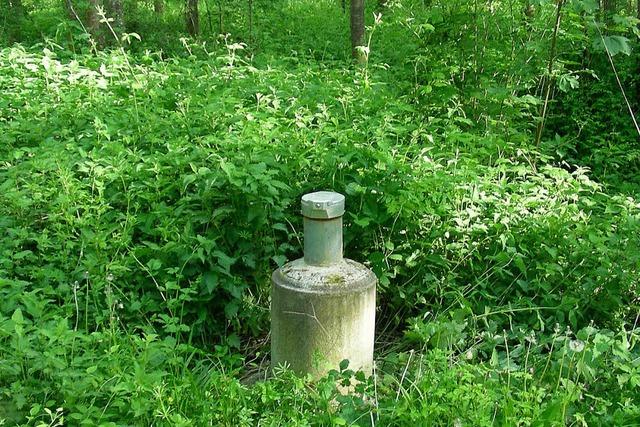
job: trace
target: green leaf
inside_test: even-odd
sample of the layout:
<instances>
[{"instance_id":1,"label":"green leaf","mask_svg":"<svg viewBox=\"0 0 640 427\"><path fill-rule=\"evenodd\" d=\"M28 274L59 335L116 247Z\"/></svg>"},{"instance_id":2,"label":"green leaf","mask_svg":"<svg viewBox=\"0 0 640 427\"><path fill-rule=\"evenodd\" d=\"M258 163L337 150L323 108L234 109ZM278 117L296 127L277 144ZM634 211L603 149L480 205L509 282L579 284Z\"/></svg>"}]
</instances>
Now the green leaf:
<instances>
[{"instance_id":1,"label":"green leaf","mask_svg":"<svg viewBox=\"0 0 640 427\"><path fill-rule=\"evenodd\" d=\"M499 359L497 350L494 347L490 360L490 366L495 368L496 367L497 367L499 363Z\"/></svg>"},{"instance_id":2,"label":"green leaf","mask_svg":"<svg viewBox=\"0 0 640 427\"><path fill-rule=\"evenodd\" d=\"M570 74L561 74L558 79L558 86L560 90L564 92L568 92L573 89L578 89L579 85L578 77Z\"/></svg>"},{"instance_id":3,"label":"green leaf","mask_svg":"<svg viewBox=\"0 0 640 427\"><path fill-rule=\"evenodd\" d=\"M32 254L32 251L28 250L24 250L16 253L13 256L14 260L19 260L23 259L29 255Z\"/></svg>"},{"instance_id":4,"label":"green leaf","mask_svg":"<svg viewBox=\"0 0 640 427\"><path fill-rule=\"evenodd\" d=\"M287 260L286 256L282 255L275 255L271 257L274 262L279 266L277 267L281 267L285 264Z\"/></svg>"},{"instance_id":5,"label":"green leaf","mask_svg":"<svg viewBox=\"0 0 640 427\"><path fill-rule=\"evenodd\" d=\"M625 37L621 36L605 36L594 41L594 48L600 50L607 50L612 57L620 53L627 55L631 55L631 49L629 44L629 40Z\"/></svg>"},{"instance_id":6,"label":"green leaf","mask_svg":"<svg viewBox=\"0 0 640 427\"><path fill-rule=\"evenodd\" d=\"M236 334L231 334L226 338L226 342L230 347L235 348L240 348L241 342L239 338Z\"/></svg>"},{"instance_id":7,"label":"green leaf","mask_svg":"<svg viewBox=\"0 0 640 427\"><path fill-rule=\"evenodd\" d=\"M238 302L233 301L225 306L224 310L226 318L229 319L236 317L239 307L237 303Z\"/></svg>"},{"instance_id":8,"label":"green leaf","mask_svg":"<svg viewBox=\"0 0 640 427\"><path fill-rule=\"evenodd\" d=\"M160 269L162 265L161 261L157 259L152 259L148 261L147 265L151 271L154 271Z\"/></svg>"},{"instance_id":9,"label":"green leaf","mask_svg":"<svg viewBox=\"0 0 640 427\"><path fill-rule=\"evenodd\" d=\"M523 259L521 256L516 256L514 260L516 267L524 274L526 273L527 269Z\"/></svg>"},{"instance_id":10,"label":"green leaf","mask_svg":"<svg viewBox=\"0 0 640 427\"><path fill-rule=\"evenodd\" d=\"M554 425L562 421L563 415L563 402L561 399L557 399L546 405L546 407L538 416L534 421L532 425L535 426L541 426Z\"/></svg>"},{"instance_id":11,"label":"green leaf","mask_svg":"<svg viewBox=\"0 0 640 427\"><path fill-rule=\"evenodd\" d=\"M276 223L272 225L272 228L276 230L279 230L284 232L288 232L288 229L285 224L281 223Z\"/></svg>"},{"instance_id":12,"label":"green leaf","mask_svg":"<svg viewBox=\"0 0 640 427\"><path fill-rule=\"evenodd\" d=\"M24 320L22 312L22 310L18 308L18 309L15 310L11 318L14 323L19 325L24 324Z\"/></svg>"},{"instance_id":13,"label":"green leaf","mask_svg":"<svg viewBox=\"0 0 640 427\"><path fill-rule=\"evenodd\" d=\"M218 277L214 272L208 271L203 274L203 281L204 289L210 294L213 292L218 285Z\"/></svg>"},{"instance_id":14,"label":"green leaf","mask_svg":"<svg viewBox=\"0 0 640 427\"><path fill-rule=\"evenodd\" d=\"M34 404L31 408L29 412L29 414L33 417L40 413L41 408L41 405L37 404Z\"/></svg>"},{"instance_id":15,"label":"green leaf","mask_svg":"<svg viewBox=\"0 0 640 427\"><path fill-rule=\"evenodd\" d=\"M228 275L229 275L231 266L238 260L227 255L224 252L217 250L212 253L217 259L218 264L219 264Z\"/></svg>"},{"instance_id":16,"label":"green leaf","mask_svg":"<svg viewBox=\"0 0 640 427\"><path fill-rule=\"evenodd\" d=\"M583 1L577 2L576 7L579 11L583 12L592 13L599 9L599 2L596 0L581 0Z\"/></svg>"},{"instance_id":17,"label":"green leaf","mask_svg":"<svg viewBox=\"0 0 640 427\"><path fill-rule=\"evenodd\" d=\"M371 219L366 217L360 218L359 218L356 216L354 216L354 223L363 228L368 227L371 221Z\"/></svg>"}]
</instances>

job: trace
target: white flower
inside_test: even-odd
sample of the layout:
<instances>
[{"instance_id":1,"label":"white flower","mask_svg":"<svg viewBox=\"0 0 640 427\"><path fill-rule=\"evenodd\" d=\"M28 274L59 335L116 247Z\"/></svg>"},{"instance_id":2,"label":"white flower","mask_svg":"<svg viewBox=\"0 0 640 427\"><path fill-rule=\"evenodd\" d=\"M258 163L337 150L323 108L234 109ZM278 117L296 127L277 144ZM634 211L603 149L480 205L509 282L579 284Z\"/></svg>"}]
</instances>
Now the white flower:
<instances>
[{"instance_id":1,"label":"white flower","mask_svg":"<svg viewBox=\"0 0 640 427\"><path fill-rule=\"evenodd\" d=\"M583 341L582 341L578 339L576 340L571 340L569 343L569 348L574 352L578 353L584 350L585 345Z\"/></svg>"}]
</instances>

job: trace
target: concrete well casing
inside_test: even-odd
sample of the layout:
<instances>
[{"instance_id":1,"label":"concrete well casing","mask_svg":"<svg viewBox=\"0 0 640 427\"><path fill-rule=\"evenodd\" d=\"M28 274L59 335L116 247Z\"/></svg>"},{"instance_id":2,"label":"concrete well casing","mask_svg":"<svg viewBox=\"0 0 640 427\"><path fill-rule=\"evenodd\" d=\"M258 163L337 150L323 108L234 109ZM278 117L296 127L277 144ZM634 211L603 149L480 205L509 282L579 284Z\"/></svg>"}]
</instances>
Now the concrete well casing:
<instances>
[{"instance_id":1,"label":"concrete well casing","mask_svg":"<svg viewBox=\"0 0 640 427\"><path fill-rule=\"evenodd\" d=\"M271 327L271 363L273 369L284 364L298 374L310 374L314 377L322 376L331 369L338 369L341 361L345 359L349 360L349 369L361 370L370 375L372 369L375 325L376 288L377 278L368 268L354 261L342 258L342 221L340 212L339 233L329 227L325 233L326 224L322 226L311 222L309 227L305 216L305 240L310 236L314 241L305 241L305 257L291 262L276 270L272 276ZM327 252L325 247L318 249L313 242L317 239L320 244L341 252L337 257L335 253L327 253L327 257L308 256L308 247L314 247L312 254ZM334 240L339 238L339 249Z\"/></svg>"}]
</instances>

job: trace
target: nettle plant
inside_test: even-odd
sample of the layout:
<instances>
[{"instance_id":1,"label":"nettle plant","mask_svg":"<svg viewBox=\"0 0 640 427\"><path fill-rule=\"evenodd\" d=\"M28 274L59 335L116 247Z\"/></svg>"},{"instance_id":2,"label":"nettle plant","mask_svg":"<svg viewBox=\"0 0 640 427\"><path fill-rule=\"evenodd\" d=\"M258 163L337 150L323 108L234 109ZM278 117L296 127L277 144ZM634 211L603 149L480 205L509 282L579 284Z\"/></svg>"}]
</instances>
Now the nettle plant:
<instances>
[{"instance_id":1,"label":"nettle plant","mask_svg":"<svg viewBox=\"0 0 640 427\"><path fill-rule=\"evenodd\" d=\"M271 69L260 70L247 64L241 44L221 43L222 55L192 45L189 61L161 61L161 55L146 54L139 65L121 50L65 63L51 49L41 56L16 48L7 50L8 91L16 95L9 108L20 114L4 137L16 157L5 173L8 222L19 257L7 268L20 278L47 283L59 303L82 297L81 324L108 321L113 304L103 297L110 288L121 306L124 324L143 315L171 333L201 336L259 330L265 320L269 270L299 253L293 201L305 190L322 187L347 192L356 207L345 235L354 257L369 261L380 277L384 300L408 313L433 308L441 312L459 303L477 312L506 303L559 308L548 321L588 322L623 307L634 280L634 240L627 237L636 230L637 209L633 202L602 196L581 168L574 173L544 165L550 159L524 147L528 127L520 123L505 125L511 117L528 118L535 103L524 95L501 92L500 107L474 117L472 106L486 100L480 96L467 103L459 65L435 61L432 77L415 68L410 82L434 94L432 103L416 104L420 97L397 97L394 89L383 84L387 69L370 68L367 86L353 79L359 72L301 65L302 77ZM31 124L26 115L45 110L42 124ZM393 22L380 26L380 32L398 30ZM604 253L603 262L586 256L594 251ZM437 23L438 7L424 11ZM505 74L505 85L515 84L519 77ZM433 32L429 26L416 32L421 37ZM25 88L22 77L28 75L35 83ZM28 176L19 172L35 169L41 172ZM455 31L455 20L442 30ZM446 42L450 34L433 34ZM607 213L612 209L620 213L617 219ZM28 105L27 96L40 100ZM333 85L319 84L329 77Z\"/></svg>"},{"instance_id":2,"label":"nettle plant","mask_svg":"<svg viewBox=\"0 0 640 427\"><path fill-rule=\"evenodd\" d=\"M549 72L548 48L556 2L543 2L534 20L510 12L508 2L389 2L381 17L373 15L365 69L339 62L346 27L329 35L325 46L310 28L337 28L346 18L334 2L314 2L313 8L328 15L300 15L308 3L288 2L273 21L292 24L260 46L240 40L237 33L214 40L174 39L174 55L142 50L145 40L85 55L86 43L74 53L50 42L30 50L17 46L0 50L0 229L0 360L0 391L8 421L52 424L65 422L197 425L208 422L243 425L270 424L374 425L439 424L594 423L625 424L638 416L637 298L639 257L640 207L636 199L612 192L560 151L574 143L570 137L544 138L537 148L533 138L544 100L542 78L553 79L567 107L589 77L576 62L585 46L591 46L589 13L568 2L558 40L558 54ZM239 378L266 365L270 271L301 254L299 196L322 188L346 193L345 240L347 256L368 264L379 277L380 358L371 380L349 371L347 363L317 384L283 371L249 388ZM604 33L603 47L625 53L621 33ZM300 26L299 45L283 43ZM355 391L341 395L336 382ZM597 162L609 153L601 145ZM561 130L549 119L547 128Z\"/></svg>"},{"instance_id":3,"label":"nettle plant","mask_svg":"<svg viewBox=\"0 0 640 427\"><path fill-rule=\"evenodd\" d=\"M357 154L349 157L352 174L347 170L347 192L360 208L353 212L349 235L357 251L362 251L379 277L383 300L400 310L445 312L451 308L468 307L477 312L507 305L544 308L545 323L571 322L575 328L593 319L606 323L614 312L623 318L633 312L633 290L637 281L637 242L629 236L637 230L638 206L634 201L619 197L610 199L599 193L600 187L579 170L573 173L550 166L534 167L538 155L496 140L480 139L469 134L452 132L447 140L428 134L423 136L426 146L400 151L389 147L371 158ZM356 163L364 162L380 169L380 177L359 175ZM470 156L471 147L476 151L479 140L487 144L487 165L479 163L477 155ZM604 212L614 209L621 214L614 219ZM596 259L588 255L595 252L601 255Z\"/></svg>"}]
</instances>

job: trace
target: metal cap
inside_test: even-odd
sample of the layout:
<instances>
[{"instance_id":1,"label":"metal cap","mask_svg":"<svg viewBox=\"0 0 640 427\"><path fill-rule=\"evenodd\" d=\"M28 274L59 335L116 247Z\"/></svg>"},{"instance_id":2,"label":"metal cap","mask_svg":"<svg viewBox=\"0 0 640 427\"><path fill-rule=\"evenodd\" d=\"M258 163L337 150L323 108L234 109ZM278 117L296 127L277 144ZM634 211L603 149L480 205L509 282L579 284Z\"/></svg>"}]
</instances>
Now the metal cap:
<instances>
[{"instance_id":1,"label":"metal cap","mask_svg":"<svg viewBox=\"0 0 640 427\"><path fill-rule=\"evenodd\" d=\"M327 219L337 218L343 215L345 211L345 199L344 195L335 192L325 191L319 191L302 196L301 207L301 211L302 215L308 218Z\"/></svg>"}]
</instances>

